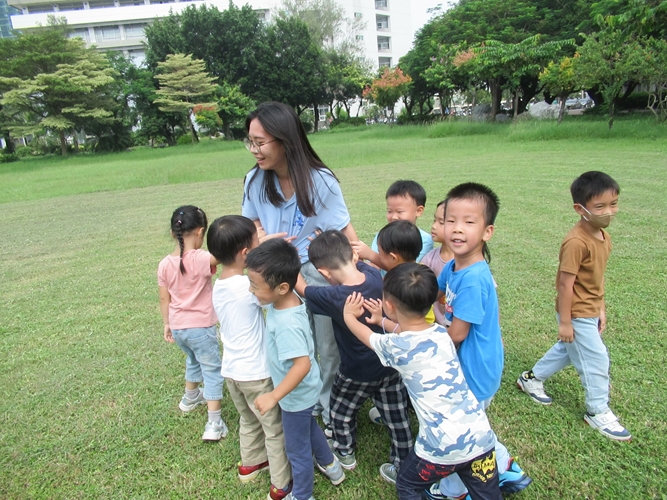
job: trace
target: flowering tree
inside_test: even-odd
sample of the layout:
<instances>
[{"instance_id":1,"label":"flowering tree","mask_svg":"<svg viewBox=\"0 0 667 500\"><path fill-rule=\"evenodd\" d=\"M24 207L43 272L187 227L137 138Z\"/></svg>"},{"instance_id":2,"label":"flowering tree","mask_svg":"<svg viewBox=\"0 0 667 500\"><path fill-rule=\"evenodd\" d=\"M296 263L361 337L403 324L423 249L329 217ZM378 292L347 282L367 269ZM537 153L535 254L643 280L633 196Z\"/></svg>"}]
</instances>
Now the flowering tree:
<instances>
[{"instance_id":1,"label":"flowering tree","mask_svg":"<svg viewBox=\"0 0 667 500\"><path fill-rule=\"evenodd\" d=\"M575 65L579 56L575 54L575 57L564 57L558 62L550 62L546 68L540 73L539 78L544 90L549 92L553 95L559 96L560 104L557 124L560 124L564 115L566 100L569 94L581 88L575 70Z\"/></svg>"},{"instance_id":2,"label":"flowering tree","mask_svg":"<svg viewBox=\"0 0 667 500\"><path fill-rule=\"evenodd\" d=\"M410 76L405 74L398 66L392 69L385 68L382 75L373 81L370 86L366 87L363 92L363 97L369 99L381 107L391 109L391 119L393 122L394 114L394 105L401 97L407 94L412 80Z\"/></svg>"}]
</instances>

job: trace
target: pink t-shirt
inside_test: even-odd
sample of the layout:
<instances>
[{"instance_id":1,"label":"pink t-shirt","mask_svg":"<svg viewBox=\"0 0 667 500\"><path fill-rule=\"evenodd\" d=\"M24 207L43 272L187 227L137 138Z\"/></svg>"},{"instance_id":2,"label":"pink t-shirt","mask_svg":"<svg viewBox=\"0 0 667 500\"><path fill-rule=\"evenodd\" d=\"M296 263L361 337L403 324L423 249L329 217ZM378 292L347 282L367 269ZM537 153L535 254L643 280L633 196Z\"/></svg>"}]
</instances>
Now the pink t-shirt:
<instances>
[{"instance_id":1,"label":"pink t-shirt","mask_svg":"<svg viewBox=\"0 0 667 500\"><path fill-rule=\"evenodd\" d=\"M166 286L171 298L169 309L169 325L172 330L177 330L189 328L205 328L217 324L217 317L212 304L212 284L211 277L216 273L216 268L211 266L211 254L206 251L199 249L185 252L183 256L183 263L186 271L185 275L180 273L180 256L167 255L160 263L158 269L158 286Z\"/></svg>"},{"instance_id":2,"label":"pink t-shirt","mask_svg":"<svg viewBox=\"0 0 667 500\"><path fill-rule=\"evenodd\" d=\"M420 262L420 263L429 267L435 274L437 278L442 271L446 263L446 262L441 259L440 254L440 247L433 249L424 256ZM446 319L444 315L444 305L440 304L437 302L433 304L433 308L436 320L438 324L448 327L450 323Z\"/></svg>"}]
</instances>

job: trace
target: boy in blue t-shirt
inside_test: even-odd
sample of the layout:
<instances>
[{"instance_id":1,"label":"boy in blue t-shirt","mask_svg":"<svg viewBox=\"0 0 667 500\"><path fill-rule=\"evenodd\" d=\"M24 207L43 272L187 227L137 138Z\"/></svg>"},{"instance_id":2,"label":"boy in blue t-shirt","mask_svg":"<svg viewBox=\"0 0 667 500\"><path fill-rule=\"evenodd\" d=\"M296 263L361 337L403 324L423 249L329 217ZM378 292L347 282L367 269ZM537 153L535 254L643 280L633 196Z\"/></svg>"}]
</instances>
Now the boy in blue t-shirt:
<instances>
[{"instance_id":1,"label":"boy in blue t-shirt","mask_svg":"<svg viewBox=\"0 0 667 500\"><path fill-rule=\"evenodd\" d=\"M464 374L472 392L485 409L489 406L493 397L500 386L504 360L504 354L499 321L498 301L494 282L488 264L490 254L487 244L494 232L494 224L499 208L499 200L495 193L486 186L475 183L464 183L450 190L445 200L445 241L454 254L454 259L447 264L438 278L439 300L445 307L445 318L452 323L447 330L453 342L459 346L458 354ZM500 477L500 488L505 493L517 492L527 487L532 481L509 455L504 445L496 440L496 452ZM442 499L448 497L465 498L465 488L457 478L451 476L434 486L426 493L428 499Z\"/></svg>"},{"instance_id":2,"label":"boy in blue t-shirt","mask_svg":"<svg viewBox=\"0 0 667 500\"><path fill-rule=\"evenodd\" d=\"M345 469L352 470L356 465L355 449L356 443L357 412L369 397L373 400L386 424L391 436L390 462L383 465L380 470L382 477L393 484L402 460L406 458L413 444L408 415L408 395L399 375L394 369L383 366L373 351L357 339L348 329L343 318L343 311L346 299L352 292L358 292L369 298L381 299L382 279L378 270L362 262L357 262L348 238L340 231L331 230L324 232L312 241L309 247L309 259L322 275L332 286L309 286L297 285L297 291L306 298L306 303L313 313L332 317L335 338L339 349L341 362L332 387L330 403L330 424L333 438L331 444L334 452ZM382 328L374 324L373 328L376 333L382 333Z\"/></svg>"},{"instance_id":3,"label":"boy in blue t-shirt","mask_svg":"<svg viewBox=\"0 0 667 500\"><path fill-rule=\"evenodd\" d=\"M423 213L426 202L426 192L420 184L411 180L400 180L393 183L386 192L386 201L387 205L386 218L388 223L401 220L410 222L416 226L417 220ZM378 236L377 233L370 247L358 240L352 243L354 249L358 254L360 259L369 261L381 269L383 276L388 269L381 260L378 244ZM422 247L415 261L419 262L427 253L433 249L433 242L430 233L419 229L422 241Z\"/></svg>"},{"instance_id":4,"label":"boy in blue t-shirt","mask_svg":"<svg viewBox=\"0 0 667 500\"><path fill-rule=\"evenodd\" d=\"M442 326L428 323L424 316L435 300L438 290L436 277L428 267L413 263L406 263L397 266L387 273L384 283L383 305L388 317L400 325L402 333L378 335L357 318L364 313L364 299L359 293L348 297L344 311L345 321L351 331L365 344L371 347L384 365L394 367L404 380L419 422L419 434L414 448L402 465L397 478L399 500L419 500L426 487L457 472L468 489L473 500L498 500L502 498L499 487L494 448L494 436L482 407L467 385L453 343Z\"/></svg>"},{"instance_id":5,"label":"boy in blue t-shirt","mask_svg":"<svg viewBox=\"0 0 667 500\"><path fill-rule=\"evenodd\" d=\"M293 482L291 498L295 500L312 500L314 476L313 469L313 456L319 469L336 485L342 482L345 476L340 464L329 448L325 435L313 416L312 411L318 399L320 386L319 369L314 357L314 348L306 306L293 291L301 265L296 247L281 239L271 239L249 252L246 258L250 291L267 310L266 323L266 338L269 367L274 389L257 397L254 403L257 410L263 415L279 404L281 408L286 452L292 468Z\"/></svg>"}]
</instances>

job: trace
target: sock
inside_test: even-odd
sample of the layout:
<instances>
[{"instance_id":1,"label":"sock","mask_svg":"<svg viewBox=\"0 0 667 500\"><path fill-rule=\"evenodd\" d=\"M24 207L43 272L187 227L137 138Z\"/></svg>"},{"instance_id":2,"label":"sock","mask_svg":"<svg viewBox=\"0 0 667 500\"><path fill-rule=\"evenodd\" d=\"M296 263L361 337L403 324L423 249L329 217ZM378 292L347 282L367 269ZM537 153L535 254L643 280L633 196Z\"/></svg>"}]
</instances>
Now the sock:
<instances>
[{"instance_id":1,"label":"sock","mask_svg":"<svg viewBox=\"0 0 667 500\"><path fill-rule=\"evenodd\" d=\"M196 399L199 395L200 391L199 387L195 389L191 390L186 389L185 391L185 395L187 399L192 400Z\"/></svg>"},{"instance_id":2,"label":"sock","mask_svg":"<svg viewBox=\"0 0 667 500\"><path fill-rule=\"evenodd\" d=\"M209 410L208 413L208 420L212 422L218 424L221 422L221 410L213 411Z\"/></svg>"}]
</instances>

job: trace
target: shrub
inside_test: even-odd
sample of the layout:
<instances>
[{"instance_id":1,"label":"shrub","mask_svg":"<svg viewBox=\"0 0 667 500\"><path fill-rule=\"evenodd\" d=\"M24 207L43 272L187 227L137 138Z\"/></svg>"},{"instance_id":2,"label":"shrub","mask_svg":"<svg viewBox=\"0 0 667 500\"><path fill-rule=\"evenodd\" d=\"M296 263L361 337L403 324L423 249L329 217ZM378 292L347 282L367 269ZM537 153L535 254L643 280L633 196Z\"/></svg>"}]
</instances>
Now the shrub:
<instances>
[{"instance_id":1,"label":"shrub","mask_svg":"<svg viewBox=\"0 0 667 500\"><path fill-rule=\"evenodd\" d=\"M15 153L19 158L23 158L31 156L35 156L39 154L35 149L30 146L21 146L17 148L16 149Z\"/></svg>"},{"instance_id":2,"label":"shrub","mask_svg":"<svg viewBox=\"0 0 667 500\"><path fill-rule=\"evenodd\" d=\"M330 128L340 127L345 124L345 128L360 126L366 126L366 117L348 117L342 120L339 114L339 118L333 120L330 124Z\"/></svg>"},{"instance_id":3,"label":"shrub","mask_svg":"<svg viewBox=\"0 0 667 500\"><path fill-rule=\"evenodd\" d=\"M190 135L189 134L185 134L180 136L179 136L177 140L177 146L193 144L192 143L192 139Z\"/></svg>"},{"instance_id":4,"label":"shrub","mask_svg":"<svg viewBox=\"0 0 667 500\"><path fill-rule=\"evenodd\" d=\"M10 153L8 154L0 154L0 164L5 163L9 163L19 161L20 159L19 155L15 153Z\"/></svg>"}]
</instances>

